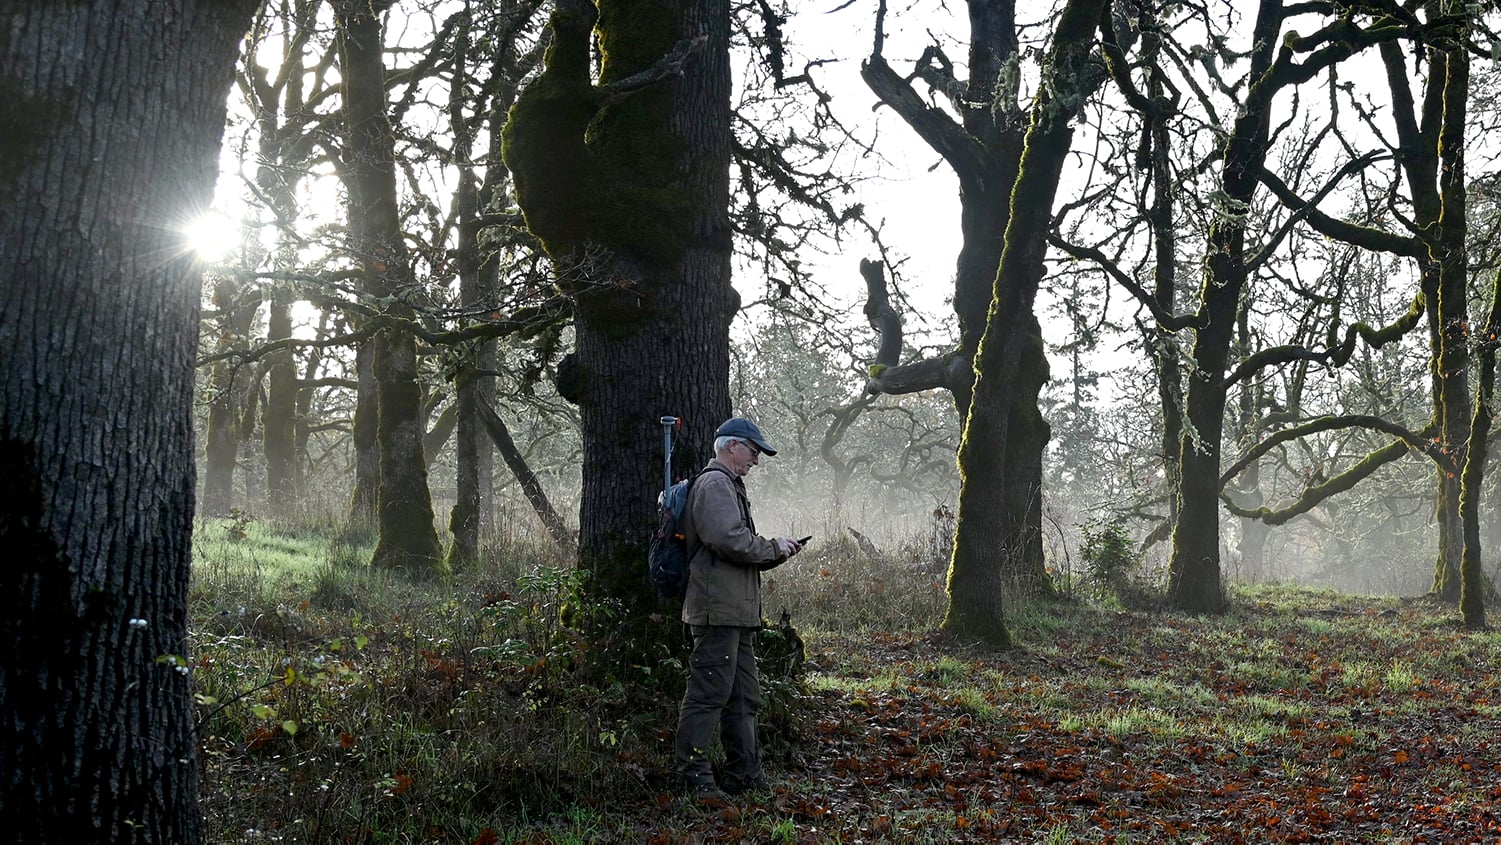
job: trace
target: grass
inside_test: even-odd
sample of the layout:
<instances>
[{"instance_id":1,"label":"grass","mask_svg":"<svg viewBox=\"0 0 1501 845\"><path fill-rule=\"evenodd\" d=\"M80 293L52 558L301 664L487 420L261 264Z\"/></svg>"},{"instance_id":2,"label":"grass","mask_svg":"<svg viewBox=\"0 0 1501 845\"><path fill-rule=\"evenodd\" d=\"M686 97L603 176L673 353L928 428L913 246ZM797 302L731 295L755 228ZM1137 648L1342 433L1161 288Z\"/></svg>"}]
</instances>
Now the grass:
<instances>
[{"instance_id":1,"label":"grass","mask_svg":"<svg viewBox=\"0 0 1501 845\"><path fill-rule=\"evenodd\" d=\"M869 555L833 541L780 577L768 613L788 607L807 645L810 670L800 681L767 683L787 721L769 725L768 769L785 787L744 805L736 817L684 808L674 799L671 751L675 699L640 695L655 678L682 674L670 661L607 685L584 685L573 671L587 647L564 622L578 582L545 548L494 547L483 563L441 582L413 582L366 568L370 547L319 525L222 520L200 523L196 537L191 651L199 701L203 796L212 841L570 843L632 841L870 842L1049 841L1175 842L1318 839L1400 841L1488 838L1496 833L1494 773L1501 769L1485 728L1501 710L1501 684L1489 673L1501 636L1460 631L1451 608L1270 585L1234 590L1232 613L1216 618L1125 611L1078 602L1018 606L1011 620L1020 648L998 653L951 647L931 632L943 606L929 567Z\"/></svg>"}]
</instances>

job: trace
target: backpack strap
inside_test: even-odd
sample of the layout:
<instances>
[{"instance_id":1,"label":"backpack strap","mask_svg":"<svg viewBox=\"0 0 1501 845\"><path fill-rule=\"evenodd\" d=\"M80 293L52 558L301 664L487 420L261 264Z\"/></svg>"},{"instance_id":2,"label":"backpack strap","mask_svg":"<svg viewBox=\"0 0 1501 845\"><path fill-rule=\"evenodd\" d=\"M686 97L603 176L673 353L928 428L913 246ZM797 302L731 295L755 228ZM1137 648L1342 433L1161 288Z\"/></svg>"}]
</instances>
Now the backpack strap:
<instances>
[{"instance_id":1,"label":"backpack strap","mask_svg":"<svg viewBox=\"0 0 1501 845\"><path fill-rule=\"evenodd\" d=\"M692 497L697 480L710 472L720 472L734 479L731 473L719 467L707 467L695 475L690 481L688 489L685 495L684 510L685 521L692 520ZM692 560L697 552L696 546L702 545L698 540L698 533L695 526L692 545L687 542L685 533L685 554L690 567ZM742 503L742 516L745 512Z\"/></svg>"}]
</instances>

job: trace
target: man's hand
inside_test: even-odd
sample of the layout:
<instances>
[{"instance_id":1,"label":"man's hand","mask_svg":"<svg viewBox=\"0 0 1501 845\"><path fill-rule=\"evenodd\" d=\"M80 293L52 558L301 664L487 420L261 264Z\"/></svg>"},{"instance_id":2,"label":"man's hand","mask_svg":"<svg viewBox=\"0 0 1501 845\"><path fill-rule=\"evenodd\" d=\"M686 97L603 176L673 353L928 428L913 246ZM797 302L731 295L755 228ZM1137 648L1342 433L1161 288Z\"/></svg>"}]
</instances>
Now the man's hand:
<instances>
[{"instance_id":1,"label":"man's hand","mask_svg":"<svg viewBox=\"0 0 1501 845\"><path fill-rule=\"evenodd\" d=\"M790 557L798 553L802 549L802 545L792 538L779 537L774 540L778 553L783 557Z\"/></svg>"}]
</instances>

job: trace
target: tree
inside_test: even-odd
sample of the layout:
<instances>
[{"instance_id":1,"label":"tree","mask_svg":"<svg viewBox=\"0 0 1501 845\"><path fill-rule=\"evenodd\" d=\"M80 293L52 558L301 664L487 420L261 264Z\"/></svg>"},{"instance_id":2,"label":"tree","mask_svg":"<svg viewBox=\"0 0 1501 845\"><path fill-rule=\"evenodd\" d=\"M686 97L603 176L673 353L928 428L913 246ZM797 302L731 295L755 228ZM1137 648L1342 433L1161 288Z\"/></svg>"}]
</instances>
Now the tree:
<instances>
[{"instance_id":1,"label":"tree","mask_svg":"<svg viewBox=\"0 0 1501 845\"><path fill-rule=\"evenodd\" d=\"M334 4L342 68L345 121L344 177L350 194L351 247L365 273L366 291L384 305L385 314L408 319L414 311L405 299L412 283L410 262L398 212L393 133L387 113L383 32L380 17L390 6L390 0L340 0ZM380 469L376 507L378 538L372 561L376 567L406 569L416 573L431 572L442 563L422 447L423 423L414 338L406 332L388 329L373 336L369 363L377 405L376 439L379 447Z\"/></svg>"},{"instance_id":2,"label":"tree","mask_svg":"<svg viewBox=\"0 0 1501 845\"><path fill-rule=\"evenodd\" d=\"M238 83L254 113L258 143L254 180L256 194L268 205L276 223L277 243L271 254L276 270L292 270L298 246L289 231L297 215L296 187L305 175L315 144L306 124L319 118L308 106L309 94L318 99L328 89L309 85L309 80L318 78L303 55L316 30L323 0L299 0L294 4L282 1L277 8L268 3L260 9L243 53ZM289 347L267 357L262 429L263 452L266 463L266 506L272 512L288 510L299 498L297 436L299 389L294 352ZM268 344L293 337L292 307L297 298L297 288L283 280L264 282ZM274 77L262 63L261 54L267 48L273 16L281 23L282 58Z\"/></svg>"},{"instance_id":3,"label":"tree","mask_svg":"<svg viewBox=\"0 0 1501 845\"><path fill-rule=\"evenodd\" d=\"M1226 608L1220 573L1218 503L1222 485L1220 456L1229 387L1268 366L1313 355L1338 366L1350 357L1357 336L1375 346L1401 336L1412 323L1406 319L1379 331L1353 325L1342 343L1332 339L1329 348L1317 353L1291 347L1267 349L1246 359L1230 373L1231 353L1241 301L1252 267L1263 259L1276 237L1252 255L1247 248L1247 224L1257 186L1270 177L1265 166L1271 143L1271 106L1278 93L1306 81L1368 46L1415 34L1413 28L1380 20L1363 30L1349 15L1334 19L1304 38L1293 32L1278 40L1287 17L1309 11L1301 7L1284 9L1281 0L1263 0L1255 20L1248 87L1222 150L1216 214L1208 234L1206 269L1189 323L1195 330L1190 356L1196 377L1190 380L1184 407L1184 431L1179 450L1182 478L1169 572L1169 599L1177 609L1216 613ZM1370 160L1356 155L1340 173L1356 172ZM1382 457L1387 461L1402 453L1399 445ZM1360 468L1367 475L1376 463Z\"/></svg>"},{"instance_id":4,"label":"tree","mask_svg":"<svg viewBox=\"0 0 1501 845\"><path fill-rule=\"evenodd\" d=\"M0 358L0 540L9 551L0 613L0 712L8 728L0 742L0 821L17 842L198 842L202 839L190 682L184 653L194 480L191 425L192 370L198 314L196 271L177 228L209 204L236 44L248 24L252 2L112 1L8 4L0 24L6 126L0 166L8 209L0 218Z\"/></svg>"},{"instance_id":5,"label":"tree","mask_svg":"<svg viewBox=\"0 0 1501 845\"><path fill-rule=\"evenodd\" d=\"M250 368L242 368L231 359L225 358L212 364L203 398L208 407L208 419L204 436L204 460L202 496L199 505L199 513L217 516L227 515L233 506L233 482L240 442L244 436L243 411L251 381ZM206 278L212 287L211 302L213 309L204 332L206 341L209 337L216 353L225 354L246 348L253 319L257 310L258 298L250 296L234 274L207 273Z\"/></svg>"},{"instance_id":6,"label":"tree","mask_svg":"<svg viewBox=\"0 0 1501 845\"><path fill-rule=\"evenodd\" d=\"M1419 293L1409 314L1382 332L1365 335L1368 343L1385 342L1426 316L1429 339L1433 417L1426 429L1437 435L1444 454L1436 463L1439 546L1431 592L1451 602L1460 599L1460 568L1465 544L1461 503L1461 467L1465 466L1472 419L1468 390L1469 368L1464 144L1469 77L1466 47L1454 36L1460 19L1441 3L1423 10L1426 22L1413 15L1386 17L1384 8L1371 26L1362 31L1344 20L1334 21L1308 39L1290 39L1288 48L1311 52L1309 66L1376 43L1386 74L1390 106L1379 111L1353 100L1358 117L1381 139L1388 134L1376 119L1378 112L1390 114L1396 142L1390 144L1395 167L1383 191L1365 197L1364 220L1351 222L1327 214L1260 165L1260 182L1320 234L1365 249L1413 259L1419 269ZM1335 490L1347 489L1378 466L1401 457L1408 450L1400 438L1374 451L1345 474L1305 493L1295 507L1305 511ZM1401 38L1420 44L1427 75L1415 86ZM1232 513L1259 513L1260 520L1285 519L1289 508L1273 517L1265 508L1247 512L1231 505ZM1409 227L1409 235L1387 231L1383 224L1393 218ZM1341 365L1349 356L1348 344L1328 359ZM1413 87L1422 88L1421 102L1414 104Z\"/></svg>"},{"instance_id":7,"label":"tree","mask_svg":"<svg viewBox=\"0 0 1501 845\"><path fill-rule=\"evenodd\" d=\"M518 33L536 17L540 0L495 4L489 11L491 20L475 22L469 6L456 31L448 118L460 177L454 198L454 217L458 228L456 258L459 280L459 306L467 315L484 308L496 298L502 256L493 243L483 247L487 209L503 205L511 177L500 156L502 130L520 82L539 58L523 51ZM462 361L453 379L457 412L456 463L456 501L449 520L453 539L448 558L449 568L458 568L477 558L482 524L486 521L493 495L491 437L498 443L510 443L509 433L493 410L497 356L494 340L477 341L461 351ZM505 458L528 492L555 541L565 533L530 469L513 446ZM487 133L483 180L477 175L474 149L477 122ZM470 78L483 60L482 44L492 44L488 80ZM517 225L513 215L501 215L508 227ZM475 29L489 33L476 44Z\"/></svg>"},{"instance_id":8,"label":"tree","mask_svg":"<svg viewBox=\"0 0 1501 845\"><path fill-rule=\"evenodd\" d=\"M557 372L558 392L579 407L583 444L579 563L588 574L599 660L606 671L620 673L675 641L674 627L637 611L613 617L613 607L640 608L656 603L644 569L660 465L639 457L659 439L661 415L685 418L678 474L690 473L707 457L713 430L730 413L728 329L739 303L730 281L731 232L728 224L730 135L729 4L723 0L669 0L646 7L617 0L561 0L550 18L551 39L541 74L520 94L505 129L504 152L526 220L554 263L559 285L573 299L576 345ZM592 79L592 38L599 39L599 79Z\"/></svg>"},{"instance_id":9,"label":"tree","mask_svg":"<svg viewBox=\"0 0 1501 845\"><path fill-rule=\"evenodd\" d=\"M959 335L957 347L940 356L901 363L900 326L888 305L882 265L863 261L861 268L870 296L866 307L883 339L870 382L873 390L895 394L942 387L950 391L961 423L969 416L974 379L974 363L992 304L998 268L1013 210L1012 199L1028 124L1028 113L1018 101L1022 71L1013 0L969 0L968 80L956 79L952 63L937 44L927 48L909 77L897 75L884 58L885 2L878 7L874 48L862 66L861 77L884 105L894 110L953 169L960 186L960 223L963 239L957 261L953 302ZM1045 570L1041 542L1042 458L1050 433L1038 407L1037 397L1048 376L1040 325L1030 313L1016 327L1034 340L1024 346L1025 361L1008 409L1010 438L993 446L1003 449L1010 474L1007 491L996 493L998 512L1007 525L1009 553L993 562L1006 571L985 575L1035 595L1052 596L1054 587ZM921 78L956 110L958 121L930 106L911 83ZM965 475L972 491L997 481L981 474Z\"/></svg>"},{"instance_id":10,"label":"tree","mask_svg":"<svg viewBox=\"0 0 1501 845\"><path fill-rule=\"evenodd\" d=\"M1011 195L1011 211L982 338L976 352L974 393L966 419L958 456L961 478L953 554L948 579L949 609L941 627L950 634L1000 645L1009 644L1001 603L1003 573L1030 570L1006 561L1040 554L1040 484L1042 452L1048 438L1047 425L1036 408L1046 370L1034 306L1043 275L1053 201L1074 133L1070 124L1105 75L1092 54L1094 31L1111 26L1105 0L1070 0L1057 22L1047 63L1047 78L1034 97L1025 142ZM1030 413L1018 416L1012 412L1022 400L1030 404Z\"/></svg>"}]
</instances>

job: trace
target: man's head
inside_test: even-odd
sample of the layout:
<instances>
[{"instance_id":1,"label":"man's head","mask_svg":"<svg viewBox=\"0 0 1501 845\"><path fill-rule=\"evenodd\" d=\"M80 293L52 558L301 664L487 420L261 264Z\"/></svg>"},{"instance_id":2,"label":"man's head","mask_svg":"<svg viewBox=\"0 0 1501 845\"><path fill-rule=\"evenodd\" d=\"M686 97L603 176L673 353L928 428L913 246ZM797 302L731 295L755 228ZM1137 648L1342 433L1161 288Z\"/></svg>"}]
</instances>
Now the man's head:
<instances>
[{"instance_id":1,"label":"man's head","mask_svg":"<svg viewBox=\"0 0 1501 845\"><path fill-rule=\"evenodd\" d=\"M767 441L757 425L745 418L734 417L721 424L715 434L715 456L739 476L745 476L750 468L758 464L760 455L774 456L776 452Z\"/></svg>"}]
</instances>

